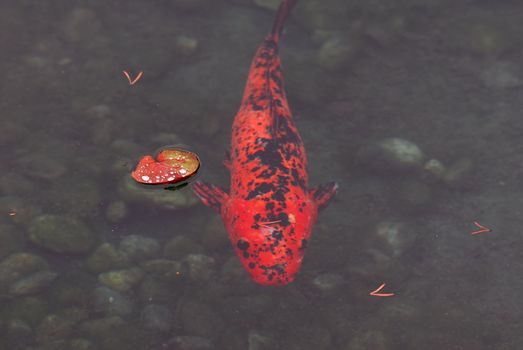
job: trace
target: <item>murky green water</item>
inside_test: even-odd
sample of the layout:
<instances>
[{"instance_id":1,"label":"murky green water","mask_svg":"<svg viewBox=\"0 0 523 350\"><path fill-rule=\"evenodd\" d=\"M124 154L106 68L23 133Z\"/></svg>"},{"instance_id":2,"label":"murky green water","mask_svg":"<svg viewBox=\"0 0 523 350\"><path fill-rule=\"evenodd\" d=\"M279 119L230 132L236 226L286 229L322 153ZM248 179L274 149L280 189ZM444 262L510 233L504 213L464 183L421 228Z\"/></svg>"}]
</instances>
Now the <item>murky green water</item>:
<instances>
[{"instance_id":1,"label":"murky green water","mask_svg":"<svg viewBox=\"0 0 523 350\"><path fill-rule=\"evenodd\" d=\"M288 23L281 49L289 100L307 151L312 185L334 180L340 184L338 196L319 216L301 271L293 284L278 288L255 285L239 263L218 215L200 203L188 187L177 191L149 190L135 186L129 173L140 157L168 144L184 145L201 155L200 178L227 187L229 175L221 163L230 141L230 126L241 99L250 59L272 23L276 1L249 0L81 1L34 1L0 2L0 64L2 75L0 99L0 349L47 350L113 349L146 350L175 349L279 350L518 349L523 340L523 324L520 317L523 262L520 246L522 202L523 25L523 5L515 1L383 1L299 0ZM368 295L385 282L381 293L394 293L386 297ZM144 75L131 86L122 71L134 78L142 70ZM477 223L492 230L475 234Z\"/></svg>"}]
</instances>

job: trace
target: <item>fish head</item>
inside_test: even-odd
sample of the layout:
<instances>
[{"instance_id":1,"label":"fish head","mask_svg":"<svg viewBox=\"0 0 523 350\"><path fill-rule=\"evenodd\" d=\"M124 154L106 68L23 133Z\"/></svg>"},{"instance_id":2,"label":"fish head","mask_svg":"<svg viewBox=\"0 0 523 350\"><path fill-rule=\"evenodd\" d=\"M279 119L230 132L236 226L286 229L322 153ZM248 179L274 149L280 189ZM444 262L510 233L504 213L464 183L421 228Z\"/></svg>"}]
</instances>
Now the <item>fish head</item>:
<instances>
[{"instance_id":1,"label":"fish head","mask_svg":"<svg viewBox=\"0 0 523 350\"><path fill-rule=\"evenodd\" d=\"M263 285L285 285L293 281L296 274L299 271L317 213L317 208L312 201L301 202L295 201L288 203L279 211L277 205L268 212L267 207L267 201L259 200L239 200L231 202L222 215L232 244L245 269L249 272L251 278L256 282Z\"/></svg>"}]
</instances>

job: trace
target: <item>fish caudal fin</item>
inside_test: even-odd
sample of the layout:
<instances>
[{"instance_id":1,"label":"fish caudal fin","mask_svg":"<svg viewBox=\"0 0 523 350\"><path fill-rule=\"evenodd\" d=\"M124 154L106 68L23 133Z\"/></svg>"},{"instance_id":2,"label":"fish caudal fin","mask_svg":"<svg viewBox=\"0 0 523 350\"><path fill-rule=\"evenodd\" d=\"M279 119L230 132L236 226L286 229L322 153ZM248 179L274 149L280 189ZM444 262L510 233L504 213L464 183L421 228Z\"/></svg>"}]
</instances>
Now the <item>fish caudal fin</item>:
<instances>
[{"instance_id":1,"label":"fish caudal fin","mask_svg":"<svg viewBox=\"0 0 523 350\"><path fill-rule=\"evenodd\" d=\"M228 194L224 190L217 186L204 182L196 181L193 186L194 191L204 204L210 207L220 213L222 204L228 199Z\"/></svg>"},{"instance_id":2,"label":"fish caudal fin","mask_svg":"<svg viewBox=\"0 0 523 350\"><path fill-rule=\"evenodd\" d=\"M291 10L294 6L298 0L283 0L279 8L272 28L271 35L274 41L277 43L282 33L284 24Z\"/></svg>"},{"instance_id":3,"label":"fish caudal fin","mask_svg":"<svg viewBox=\"0 0 523 350\"><path fill-rule=\"evenodd\" d=\"M329 203L336 193L339 185L335 182L330 182L321 185L309 191L310 198L317 204L319 210L325 208Z\"/></svg>"}]
</instances>

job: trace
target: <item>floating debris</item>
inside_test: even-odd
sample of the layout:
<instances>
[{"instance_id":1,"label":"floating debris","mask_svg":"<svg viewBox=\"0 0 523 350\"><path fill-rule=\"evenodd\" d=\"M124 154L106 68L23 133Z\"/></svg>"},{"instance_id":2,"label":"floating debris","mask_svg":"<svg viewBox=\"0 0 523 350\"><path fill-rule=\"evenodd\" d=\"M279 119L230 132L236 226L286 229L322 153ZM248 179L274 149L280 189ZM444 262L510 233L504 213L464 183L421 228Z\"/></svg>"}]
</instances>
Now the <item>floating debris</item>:
<instances>
[{"instance_id":1,"label":"floating debris","mask_svg":"<svg viewBox=\"0 0 523 350\"><path fill-rule=\"evenodd\" d=\"M168 146L161 149L157 154L156 159L148 155L141 158L136 168L132 173L132 178L139 183L147 185L161 185L168 190L177 190L187 185L189 179L194 177L200 167L200 161L198 156L194 153L177 147Z\"/></svg>"}]
</instances>

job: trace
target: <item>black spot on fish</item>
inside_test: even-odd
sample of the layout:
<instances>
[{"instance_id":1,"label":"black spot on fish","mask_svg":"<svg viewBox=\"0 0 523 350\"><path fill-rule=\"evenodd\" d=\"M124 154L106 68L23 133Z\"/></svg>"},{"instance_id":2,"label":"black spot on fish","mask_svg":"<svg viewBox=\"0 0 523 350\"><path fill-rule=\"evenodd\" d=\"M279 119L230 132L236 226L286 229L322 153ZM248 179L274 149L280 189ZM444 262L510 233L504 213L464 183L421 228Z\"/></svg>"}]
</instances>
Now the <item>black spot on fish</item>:
<instances>
[{"instance_id":1,"label":"black spot on fish","mask_svg":"<svg viewBox=\"0 0 523 350\"><path fill-rule=\"evenodd\" d=\"M257 196L262 195L269 192L274 190L274 185L270 183L261 183L256 186L252 191L250 191L246 198L248 200L256 197Z\"/></svg>"},{"instance_id":2,"label":"black spot on fish","mask_svg":"<svg viewBox=\"0 0 523 350\"><path fill-rule=\"evenodd\" d=\"M245 251L249 248L250 244L246 240L242 239L239 239L237 242L237 246L239 250Z\"/></svg>"},{"instance_id":3,"label":"black spot on fish","mask_svg":"<svg viewBox=\"0 0 523 350\"><path fill-rule=\"evenodd\" d=\"M281 231L275 230L272 233L272 237L276 239L278 241L282 239L283 239L283 233Z\"/></svg>"}]
</instances>

